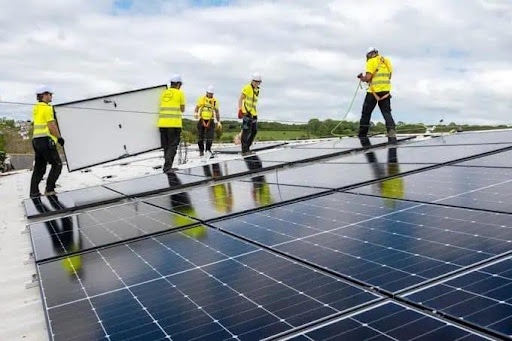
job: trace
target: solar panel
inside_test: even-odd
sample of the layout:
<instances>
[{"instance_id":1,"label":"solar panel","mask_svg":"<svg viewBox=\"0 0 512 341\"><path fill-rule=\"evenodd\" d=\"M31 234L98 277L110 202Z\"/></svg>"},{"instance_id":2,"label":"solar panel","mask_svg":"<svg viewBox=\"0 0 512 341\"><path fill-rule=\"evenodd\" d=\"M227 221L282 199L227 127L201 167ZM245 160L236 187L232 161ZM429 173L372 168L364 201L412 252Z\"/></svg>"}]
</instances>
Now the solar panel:
<instances>
[{"instance_id":1,"label":"solar panel","mask_svg":"<svg viewBox=\"0 0 512 341\"><path fill-rule=\"evenodd\" d=\"M115 182L104 186L109 189L130 197L137 196L142 196L159 193L188 186L197 185L206 182L207 179L192 176L178 172L172 172L164 175L164 173Z\"/></svg>"},{"instance_id":2,"label":"solar panel","mask_svg":"<svg viewBox=\"0 0 512 341\"><path fill-rule=\"evenodd\" d=\"M406 146L390 147L386 149L381 149L366 152L365 155L360 154L347 156L342 156L330 159L325 162L330 163L361 163L368 162L369 156L373 153L372 157L380 162L387 162L390 151L396 150L396 155L395 157L400 164L416 163L437 164L449 162L464 158L471 157L476 155L495 151L504 146L489 144L487 145L455 146L433 146L421 148L410 148Z\"/></svg>"},{"instance_id":3,"label":"solar panel","mask_svg":"<svg viewBox=\"0 0 512 341\"><path fill-rule=\"evenodd\" d=\"M262 161L260 156L256 154L245 157L243 160L232 160L215 163L205 163L202 165L178 171L177 173L202 177L205 177L209 179L224 179L231 178L235 176L241 176L255 172L270 170L284 166L286 163L271 161Z\"/></svg>"},{"instance_id":4,"label":"solar panel","mask_svg":"<svg viewBox=\"0 0 512 341\"><path fill-rule=\"evenodd\" d=\"M292 168L277 169L276 171L266 175L268 183L288 185L314 187L328 189L337 189L352 186L361 185L367 182L381 179L383 178L421 169L434 165L422 164L403 164L390 162L390 165L374 162L367 162L363 164L359 163L316 163L303 166L296 166Z\"/></svg>"},{"instance_id":5,"label":"solar panel","mask_svg":"<svg viewBox=\"0 0 512 341\"><path fill-rule=\"evenodd\" d=\"M185 340L260 339L296 328L307 322L312 322L352 311L378 301L383 298L348 283L236 239L216 230L210 229L199 237L186 231L171 233L85 254L56 261L37 264L51 340L92 339L126 340L159 339Z\"/></svg>"},{"instance_id":6,"label":"solar panel","mask_svg":"<svg viewBox=\"0 0 512 341\"><path fill-rule=\"evenodd\" d=\"M493 167L508 168L512 168L512 151L506 151L500 153L471 160L463 162L456 164L458 166L464 166L485 167Z\"/></svg>"},{"instance_id":7,"label":"solar panel","mask_svg":"<svg viewBox=\"0 0 512 341\"><path fill-rule=\"evenodd\" d=\"M478 335L471 331L443 320L392 302L388 302L371 309L329 322L313 329L282 339L295 341L310 340L423 340L489 340L490 338Z\"/></svg>"},{"instance_id":8,"label":"solar panel","mask_svg":"<svg viewBox=\"0 0 512 341\"><path fill-rule=\"evenodd\" d=\"M216 227L314 265L373 287L378 287L388 292L395 293L422 284L509 251L512 240L512 226L491 224L494 213L481 212L383 199L376 197L335 193L324 196L212 223Z\"/></svg>"},{"instance_id":9,"label":"solar panel","mask_svg":"<svg viewBox=\"0 0 512 341\"><path fill-rule=\"evenodd\" d=\"M55 214L63 213L98 205L105 204L120 200L125 197L121 194L100 186L95 186L56 194L51 196L43 196L35 198L25 199L23 203L26 213L27 218L32 218L48 216Z\"/></svg>"},{"instance_id":10,"label":"solar panel","mask_svg":"<svg viewBox=\"0 0 512 341\"><path fill-rule=\"evenodd\" d=\"M197 221L182 215L166 211L141 202L135 202L121 205L89 211L29 225L35 260L41 261L120 242L135 238L197 223Z\"/></svg>"},{"instance_id":11,"label":"solar panel","mask_svg":"<svg viewBox=\"0 0 512 341\"><path fill-rule=\"evenodd\" d=\"M458 320L473 324L499 334L504 338L512 338L512 258L508 257L491 265L461 275L457 277L405 296L409 300L416 302L430 309L434 309L443 314L451 316Z\"/></svg>"},{"instance_id":12,"label":"solar panel","mask_svg":"<svg viewBox=\"0 0 512 341\"><path fill-rule=\"evenodd\" d=\"M475 132L467 132L455 134L442 134L442 135L431 139L415 142L410 146L414 146L455 145L468 145L473 144L477 145L484 144L508 144L512 143L512 130L499 130L495 131Z\"/></svg>"},{"instance_id":13,"label":"solar panel","mask_svg":"<svg viewBox=\"0 0 512 341\"><path fill-rule=\"evenodd\" d=\"M348 138L344 138L333 140L314 143L310 143L298 144L290 147L296 149L356 149L361 148L361 144L358 138L354 138L350 137ZM388 137L368 137L372 145L383 145L388 143ZM408 138L399 138L399 140L405 140Z\"/></svg>"},{"instance_id":14,"label":"solar panel","mask_svg":"<svg viewBox=\"0 0 512 341\"><path fill-rule=\"evenodd\" d=\"M509 169L499 168L485 168L445 166L440 168L401 177L404 189L399 193L391 191L377 193L376 188L379 184L368 185L350 190L350 192L364 194L374 194L391 198L399 196L404 199L433 203L502 212L512 213L512 209L510 205L512 193L512 182Z\"/></svg>"},{"instance_id":15,"label":"solar panel","mask_svg":"<svg viewBox=\"0 0 512 341\"><path fill-rule=\"evenodd\" d=\"M258 142L260 143L255 143L251 146L251 150L256 151L261 151L275 148L284 146L288 144L287 142ZM241 152L241 146L232 146L234 147L229 147L217 148L216 147L214 151L217 153L230 154L240 154Z\"/></svg>"},{"instance_id":16,"label":"solar panel","mask_svg":"<svg viewBox=\"0 0 512 341\"><path fill-rule=\"evenodd\" d=\"M144 199L144 202L169 210L187 210L192 217L204 221L212 219L217 219L226 215L238 213L267 206L285 201L292 200L322 192L324 189L270 184L266 183L264 174L250 178L254 181L235 181L224 183L218 183L189 190L181 193L181 199L177 194L169 195L165 195L149 199Z\"/></svg>"}]
</instances>

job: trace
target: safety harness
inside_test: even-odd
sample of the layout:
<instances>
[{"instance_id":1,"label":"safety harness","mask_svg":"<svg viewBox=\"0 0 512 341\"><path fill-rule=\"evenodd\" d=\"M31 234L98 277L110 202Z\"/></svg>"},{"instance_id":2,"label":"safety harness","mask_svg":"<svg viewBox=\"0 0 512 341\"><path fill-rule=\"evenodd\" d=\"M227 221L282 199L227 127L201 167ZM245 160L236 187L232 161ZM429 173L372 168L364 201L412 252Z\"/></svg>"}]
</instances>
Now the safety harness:
<instances>
[{"instance_id":1,"label":"safety harness","mask_svg":"<svg viewBox=\"0 0 512 341\"><path fill-rule=\"evenodd\" d=\"M374 75L379 71L379 67L383 64L387 67L388 71L390 71L390 75L389 79L391 79L391 68L384 56L380 56L380 60L378 65L373 75L372 74L372 79L369 83L369 88L377 101L378 102L389 97L390 96L390 92L389 92L381 97L379 97L377 93L375 91L372 83Z\"/></svg>"}]
</instances>

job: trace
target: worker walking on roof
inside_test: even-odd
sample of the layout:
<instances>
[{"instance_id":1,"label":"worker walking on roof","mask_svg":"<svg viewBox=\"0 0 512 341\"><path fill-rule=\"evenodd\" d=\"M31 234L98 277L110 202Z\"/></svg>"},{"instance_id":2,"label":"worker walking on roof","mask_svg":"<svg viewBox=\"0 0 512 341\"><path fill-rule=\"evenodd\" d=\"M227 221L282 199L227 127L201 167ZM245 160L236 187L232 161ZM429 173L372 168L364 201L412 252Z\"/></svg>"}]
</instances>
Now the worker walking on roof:
<instances>
[{"instance_id":1,"label":"worker walking on roof","mask_svg":"<svg viewBox=\"0 0 512 341\"><path fill-rule=\"evenodd\" d=\"M194 112L195 119L199 119L197 124L198 138L198 143L200 156L204 156L205 151L209 153L209 157L213 157L211 149L214 137L215 129L221 129L222 127L220 120L219 104L218 100L214 96L214 90L212 85L207 87L206 94L198 99Z\"/></svg>"},{"instance_id":2,"label":"worker walking on roof","mask_svg":"<svg viewBox=\"0 0 512 341\"><path fill-rule=\"evenodd\" d=\"M163 171L165 174L174 170L172 166L180 141L182 126L182 115L185 110L186 98L184 93L181 89L182 83L182 79L180 75L176 74L171 77L170 82L170 88L163 91L160 97L160 105L158 121L158 125L160 133L161 145L164 151L164 160Z\"/></svg>"},{"instance_id":3,"label":"worker walking on roof","mask_svg":"<svg viewBox=\"0 0 512 341\"><path fill-rule=\"evenodd\" d=\"M376 48L370 47L367 52L366 56L367 60L365 73L360 73L357 77L362 81L368 83L368 90L363 104L358 137L366 137L369 131L371 115L377 103L385 121L388 138L396 139L395 123L391 113L391 79L393 70L391 62L387 57L381 56Z\"/></svg>"},{"instance_id":4,"label":"worker walking on roof","mask_svg":"<svg viewBox=\"0 0 512 341\"><path fill-rule=\"evenodd\" d=\"M242 119L242 132L241 137L242 155L248 155L252 154L250 148L254 140L257 133L257 118L258 114L257 110L257 106L262 78L259 73L253 73L251 82L243 87L242 92L239 98L238 105L239 109L238 113L238 117Z\"/></svg>"},{"instance_id":5,"label":"worker walking on roof","mask_svg":"<svg viewBox=\"0 0 512 341\"><path fill-rule=\"evenodd\" d=\"M47 86L42 86L37 89L36 94L37 102L33 108L33 124L34 126L32 144L35 154L35 161L31 179L30 192L30 197L36 197L40 196L39 185L43 178L46 172L47 164L52 165L46 183L45 195L54 195L56 183L61 173L62 167L62 163L57 148L57 143L64 147L64 140L61 135L57 124L55 120L55 112L53 106L51 105L53 93L52 89Z\"/></svg>"}]
</instances>

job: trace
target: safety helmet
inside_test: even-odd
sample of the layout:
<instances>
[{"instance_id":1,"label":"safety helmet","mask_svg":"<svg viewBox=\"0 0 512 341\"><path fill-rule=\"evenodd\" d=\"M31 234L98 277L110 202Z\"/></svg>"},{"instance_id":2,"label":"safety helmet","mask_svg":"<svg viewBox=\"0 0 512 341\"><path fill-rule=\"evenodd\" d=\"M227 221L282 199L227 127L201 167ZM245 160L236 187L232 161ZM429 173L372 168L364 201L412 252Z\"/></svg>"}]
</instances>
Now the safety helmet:
<instances>
[{"instance_id":1,"label":"safety helmet","mask_svg":"<svg viewBox=\"0 0 512 341\"><path fill-rule=\"evenodd\" d=\"M38 87L36 91L36 95L45 94L43 93L48 93L53 94L53 91L51 87L46 85L42 85Z\"/></svg>"},{"instance_id":2,"label":"safety helmet","mask_svg":"<svg viewBox=\"0 0 512 341\"><path fill-rule=\"evenodd\" d=\"M177 74L175 74L171 76L170 82L173 83L182 83L182 80L181 75Z\"/></svg>"},{"instance_id":3,"label":"safety helmet","mask_svg":"<svg viewBox=\"0 0 512 341\"><path fill-rule=\"evenodd\" d=\"M262 77L261 74L256 72L257 73L253 73L252 78L253 81L256 81L261 82L262 81Z\"/></svg>"},{"instance_id":4,"label":"safety helmet","mask_svg":"<svg viewBox=\"0 0 512 341\"><path fill-rule=\"evenodd\" d=\"M377 48L373 47L370 47L368 48L366 53L368 54L374 52L378 52Z\"/></svg>"},{"instance_id":5,"label":"safety helmet","mask_svg":"<svg viewBox=\"0 0 512 341\"><path fill-rule=\"evenodd\" d=\"M207 88L206 92L209 93L213 94L214 93L214 89L213 85L209 85Z\"/></svg>"}]
</instances>

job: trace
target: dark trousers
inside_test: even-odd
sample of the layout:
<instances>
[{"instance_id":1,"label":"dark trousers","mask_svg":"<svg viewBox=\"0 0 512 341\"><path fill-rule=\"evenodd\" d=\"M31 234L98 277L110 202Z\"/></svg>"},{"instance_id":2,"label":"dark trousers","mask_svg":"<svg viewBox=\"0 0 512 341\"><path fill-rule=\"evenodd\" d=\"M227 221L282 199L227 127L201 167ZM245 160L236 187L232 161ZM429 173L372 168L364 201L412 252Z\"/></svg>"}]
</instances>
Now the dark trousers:
<instances>
[{"instance_id":1,"label":"dark trousers","mask_svg":"<svg viewBox=\"0 0 512 341\"><path fill-rule=\"evenodd\" d=\"M392 117L391 111L390 96L377 102L377 101L373 94L368 92L365 98L362 109L362 114L360 120L359 132L358 136L363 137L367 136L370 126L370 121L372 113L378 102L379 107L385 121L386 127L388 134L391 130L395 130L395 123ZM376 94L380 97L382 97L389 92L377 92Z\"/></svg>"},{"instance_id":2,"label":"dark trousers","mask_svg":"<svg viewBox=\"0 0 512 341\"><path fill-rule=\"evenodd\" d=\"M172 165L180 142L181 132L182 128L174 128L167 127L163 128L159 128L160 134L161 145L164 151L164 160L163 172L168 172L172 170Z\"/></svg>"},{"instance_id":3,"label":"dark trousers","mask_svg":"<svg viewBox=\"0 0 512 341\"><path fill-rule=\"evenodd\" d=\"M213 119L207 120L200 119L197 124L198 138L198 142L199 150L202 154L205 150L211 152L211 147L213 142L215 129L215 125Z\"/></svg>"},{"instance_id":4,"label":"dark trousers","mask_svg":"<svg viewBox=\"0 0 512 341\"><path fill-rule=\"evenodd\" d=\"M247 115L243 116L242 123L242 131L241 138L242 152L246 152L250 151L251 146L257 133L257 121L256 117L251 117Z\"/></svg>"},{"instance_id":5,"label":"dark trousers","mask_svg":"<svg viewBox=\"0 0 512 341\"><path fill-rule=\"evenodd\" d=\"M50 137L39 137L32 140L32 144L35 154L35 163L31 179L30 192L30 196L32 197L40 195L39 189L39 185L43 178L46 172L47 164L52 165L46 183L46 192L54 191L56 183L61 173L62 167L62 162L58 153L56 144Z\"/></svg>"}]
</instances>

